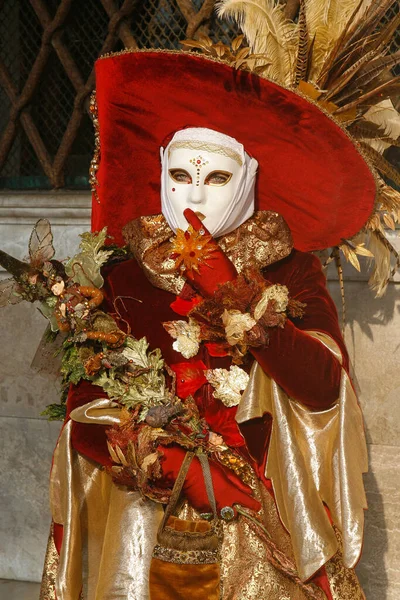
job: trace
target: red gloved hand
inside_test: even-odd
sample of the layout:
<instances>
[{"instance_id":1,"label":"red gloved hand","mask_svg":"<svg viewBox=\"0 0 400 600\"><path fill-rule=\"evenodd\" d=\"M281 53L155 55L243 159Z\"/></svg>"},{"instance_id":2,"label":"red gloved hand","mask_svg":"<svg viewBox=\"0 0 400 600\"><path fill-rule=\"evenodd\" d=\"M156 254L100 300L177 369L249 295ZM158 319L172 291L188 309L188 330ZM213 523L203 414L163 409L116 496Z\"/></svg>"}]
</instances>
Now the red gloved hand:
<instances>
[{"instance_id":1,"label":"red gloved hand","mask_svg":"<svg viewBox=\"0 0 400 600\"><path fill-rule=\"evenodd\" d=\"M204 296L212 296L218 286L236 278L237 272L235 267L212 237L207 247L210 248L211 254L207 260L199 264L199 271L187 270L185 276L200 292ZM204 231L204 236L210 236L210 234L201 221L191 208L184 211L184 216L195 231Z\"/></svg>"},{"instance_id":2,"label":"red gloved hand","mask_svg":"<svg viewBox=\"0 0 400 600\"><path fill-rule=\"evenodd\" d=\"M260 503L252 497L252 491L250 487L245 484L231 471L222 467L215 463L210 461L210 467L217 508L219 515L222 508L228 506L232 507L237 504L255 511L259 511L261 507ZM190 466L183 488L183 492L192 507L201 512L211 512L204 481L203 473L199 460L195 457ZM180 468L186 453L182 448L174 446L160 446L158 449L165 455L162 464L163 474L166 482L173 484L178 476Z\"/></svg>"}]
</instances>

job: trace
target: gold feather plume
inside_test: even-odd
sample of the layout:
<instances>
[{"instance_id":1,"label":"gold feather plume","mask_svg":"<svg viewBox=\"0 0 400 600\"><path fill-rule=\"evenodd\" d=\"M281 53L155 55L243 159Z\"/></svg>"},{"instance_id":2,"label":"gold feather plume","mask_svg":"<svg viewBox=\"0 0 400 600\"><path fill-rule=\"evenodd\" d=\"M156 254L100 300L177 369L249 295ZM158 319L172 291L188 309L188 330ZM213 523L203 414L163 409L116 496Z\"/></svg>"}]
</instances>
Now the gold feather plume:
<instances>
[{"instance_id":1,"label":"gold feather plume","mask_svg":"<svg viewBox=\"0 0 400 600\"><path fill-rule=\"evenodd\" d=\"M305 9L307 17L307 22L309 34L311 38L315 37L312 67L309 76L310 81L316 82L323 68L326 59L344 30L355 10L360 7L360 0L305 0Z\"/></svg>"},{"instance_id":2,"label":"gold feather plume","mask_svg":"<svg viewBox=\"0 0 400 600\"><path fill-rule=\"evenodd\" d=\"M265 71L265 75L285 85L292 85L294 69L296 63L298 42L297 25L292 21L286 19L282 6L273 0L221 0L217 5L218 17L232 19L238 23L248 42L252 53L265 55L271 63Z\"/></svg>"},{"instance_id":3,"label":"gold feather plume","mask_svg":"<svg viewBox=\"0 0 400 600\"><path fill-rule=\"evenodd\" d=\"M400 77L393 76L393 68L400 63L400 52L390 54L391 42L400 25L400 14L388 20L387 11L397 5L398 0L300 0L298 19L290 22L285 17L284 0L220 0L217 11L220 17L232 19L238 23L253 53L267 55L272 63L262 72L279 83L298 88L341 121L360 146L376 173L379 185L376 207L363 231L352 240L343 240L340 250L348 262L360 271L359 255L376 259L370 283L377 295L382 295L393 272L399 265L399 255L385 236L385 229L394 230L400 221L400 193L394 186L400 187L400 174L382 153L387 147L400 145L400 116L390 100L400 94ZM337 259L339 249L335 248L332 255Z\"/></svg>"}]
</instances>

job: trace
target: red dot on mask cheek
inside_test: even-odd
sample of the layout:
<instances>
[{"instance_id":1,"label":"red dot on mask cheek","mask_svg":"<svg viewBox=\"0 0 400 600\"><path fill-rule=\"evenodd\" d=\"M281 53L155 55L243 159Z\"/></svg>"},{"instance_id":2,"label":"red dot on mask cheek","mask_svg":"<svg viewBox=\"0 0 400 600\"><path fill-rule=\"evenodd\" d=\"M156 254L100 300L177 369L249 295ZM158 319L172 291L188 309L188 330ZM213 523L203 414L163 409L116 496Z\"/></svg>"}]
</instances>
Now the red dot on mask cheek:
<instances>
[{"instance_id":1,"label":"red dot on mask cheek","mask_svg":"<svg viewBox=\"0 0 400 600\"><path fill-rule=\"evenodd\" d=\"M172 188L172 192L175 192L175 188Z\"/></svg>"}]
</instances>

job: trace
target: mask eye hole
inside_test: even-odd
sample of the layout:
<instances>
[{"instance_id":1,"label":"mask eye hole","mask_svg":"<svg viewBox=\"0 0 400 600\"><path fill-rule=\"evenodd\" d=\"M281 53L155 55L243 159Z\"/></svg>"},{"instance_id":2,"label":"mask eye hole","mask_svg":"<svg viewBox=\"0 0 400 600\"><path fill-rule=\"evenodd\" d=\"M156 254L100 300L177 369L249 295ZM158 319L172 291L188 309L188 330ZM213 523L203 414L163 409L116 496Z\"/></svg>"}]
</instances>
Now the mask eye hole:
<instances>
[{"instance_id":1,"label":"mask eye hole","mask_svg":"<svg viewBox=\"0 0 400 600\"><path fill-rule=\"evenodd\" d=\"M192 179L189 173L185 170L176 168L177 169L170 169L169 172L170 177L172 178L174 182L179 183L186 184L190 184L192 183Z\"/></svg>"},{"instance_id":2,"label":"mask eye hole","mask_svg":"<svg viewBox=\"0 0 400 600\"><path fill-rule=\"evenodd\" d=\"M227 184L231 179L232 177L232 173L224 171L213 171L206 177L205 182L206 185L219 186L223 186Z\"/></svg>"}]
</instances>

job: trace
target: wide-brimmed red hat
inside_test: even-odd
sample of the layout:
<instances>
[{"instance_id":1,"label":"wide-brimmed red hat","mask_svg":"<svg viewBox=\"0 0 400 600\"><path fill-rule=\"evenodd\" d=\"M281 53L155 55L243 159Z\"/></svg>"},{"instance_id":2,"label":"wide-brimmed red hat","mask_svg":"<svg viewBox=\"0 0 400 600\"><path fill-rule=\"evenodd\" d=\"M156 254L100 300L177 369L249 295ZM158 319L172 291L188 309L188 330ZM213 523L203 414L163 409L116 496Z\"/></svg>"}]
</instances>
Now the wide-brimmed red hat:
<instances>
[{"instance_id":1,"label":"wide-brimmed red hat","mask_svg":"<svg viewBox=\"0 0 400 600\"><path fill-rule=\"evenodd\" d=\"M106 226L117 243L122 242L121 230L123 225L137 216L160 213L160 146L165 145L175 131L187 127L205 127L216 130L236 138L259 163L255 208L259 210L273 210L283 215L291 228L296 248L307 251L331 247L356 234L365 224L373 210L376 192L374 176L355 142L337 122L314 103L301 95L253 73L235 69L227 64L192 53L148 50L144 51L127 51L99 59L96 64L96 88L101 155L98 173L97 199L93 202L93 230Z\"/></svg>"}]
</instances>

